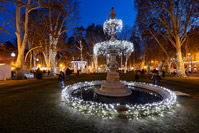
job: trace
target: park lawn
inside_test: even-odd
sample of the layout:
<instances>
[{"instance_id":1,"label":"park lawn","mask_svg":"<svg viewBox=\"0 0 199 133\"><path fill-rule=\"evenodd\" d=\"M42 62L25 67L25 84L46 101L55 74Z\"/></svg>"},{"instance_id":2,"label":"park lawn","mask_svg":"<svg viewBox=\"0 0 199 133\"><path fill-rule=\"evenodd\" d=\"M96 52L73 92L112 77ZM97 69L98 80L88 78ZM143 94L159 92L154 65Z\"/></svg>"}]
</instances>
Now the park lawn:
<instances>
[{"instance_id":1,"label":"park lawn","mask_svg":"<svg viewBox=\"0 0 199 133\"><path fill-rule=\"evenodd\" d=\"M9 91L14 91L30 89L38 89L43 87L41 86L46 86L46 85L50 87L56 83L58 88L58 85L57 76L51 77L44 77L44 78L40 80L34 79L18 80L14 80L0 81L0 93L5 93ZM175 91L179 91L190 94L193 98L195 98L199 99L199 77L187 77L183 78L173 77L166 77L161 79L160 85L168 88L171 90ZM97 80L105 80L106 78L106 74L104 73L101 73L97 74L81 74L78 76L75 75L67 76L66 77L65 85L73 84L79 82ZM131 72L124 74L125 73L120 73L120 79L123 80L130 81L134 81L134 73L132 72ZM142 82L152 83L151 76L152 75L144 75L140 74L139 77L140 77L139 81Z\"/></svg>"}]
</instances>

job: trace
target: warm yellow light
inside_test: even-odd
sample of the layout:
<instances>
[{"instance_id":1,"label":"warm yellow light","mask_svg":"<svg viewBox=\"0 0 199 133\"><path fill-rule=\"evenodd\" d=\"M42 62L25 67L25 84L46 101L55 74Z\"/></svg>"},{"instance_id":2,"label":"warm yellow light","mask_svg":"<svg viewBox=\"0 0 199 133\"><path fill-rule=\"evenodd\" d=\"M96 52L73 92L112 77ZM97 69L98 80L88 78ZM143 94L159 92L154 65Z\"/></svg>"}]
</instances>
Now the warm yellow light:
<instances>
[{"instance_id":1,"label":"warm yellow light","mask_svg":"<svg viewBox=\"0 0 199 133\"><path fill-rule=\"evenodd\" d=\"M63 67L62 63L61 65L60 63L60 67Z\"/></svg>"},{"instance_id":2,"label":"warm yellow light","mask_svg":"<svg viewBox=\"0 0 199 133\"><path fill-rule=\"evenodd\" d=\"M16 67L11 67L11 70L14 70L15 68Z\"/></svg>"},{"instance_id":3,"label":"warm yellow light","mask_svg":"<svg viewBox=\"0 0 199 133\"><path fill-rule=\"evenodd\" d=\"M133 68L135 67L131 67L131 70L135 69Z\"/></svg>"},{"instance_id":4,"label":"warm yellow light","mask_svg":"<svg viewBox=\"0 0 199 133\"><path fill-rule=\"evenodd\" d=\"M188 53L188 57L189 56L192 54Z\"/></svg>"},{"instance_id":5,"label":"warm yellow light","mask_svg":"<svg viewBox=\"0 0 199 133\"><path fill-rule=\"evenodd\" d=\"M144 66L144 68L147 68L147 66Z\"/></svg>"},{"instance_id":6,"label":"warm yellow light","mask_svg":"<svg viewBox=\"0 0 199 133\"><path fill-rule=\"evenodd\" d=\"M152 63L154 63L153 59L151 62Z\"/></svg>"},{"instance_id":7,"label":"warm yellow light","mask_svg":"<svg viewBox=\"0 0 199 133\"><path fill-rule=\"evenodd\" d=\"M40 68L42 66L40 64L36 67Z\"/></svg>"}]
</instances>

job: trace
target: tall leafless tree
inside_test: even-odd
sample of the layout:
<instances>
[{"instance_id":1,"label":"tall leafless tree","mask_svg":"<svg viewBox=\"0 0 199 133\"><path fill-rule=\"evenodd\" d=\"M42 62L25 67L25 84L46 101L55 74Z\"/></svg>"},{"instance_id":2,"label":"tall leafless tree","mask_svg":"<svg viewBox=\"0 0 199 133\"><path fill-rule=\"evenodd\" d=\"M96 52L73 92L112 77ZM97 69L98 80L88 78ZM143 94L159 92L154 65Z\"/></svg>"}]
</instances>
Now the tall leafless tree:
<instances>
[{"instance_id":1,"label":"tall leafless tree","mask_svg":"<svg viewBox=\"0 0 199 133\"><path fill-rule=\"evenodd\" d=\"M177 75L180 76L187 76L185 75L184 62L182 56L182 52L181 48L187 38L187 32L192 24L194 24L198 18L199 1L197 0L161 0L163 1L155 0L135 0L135 6L139 14L142 15L137 19L141 19L143 23L142 24L143 28L149 32L154 38L157 42L163 51L169 56L169 55L165 47L160 40L160 37L170 42L170 44L174 47L176 51L176 55Z\"/></svg>"}]
</instances>

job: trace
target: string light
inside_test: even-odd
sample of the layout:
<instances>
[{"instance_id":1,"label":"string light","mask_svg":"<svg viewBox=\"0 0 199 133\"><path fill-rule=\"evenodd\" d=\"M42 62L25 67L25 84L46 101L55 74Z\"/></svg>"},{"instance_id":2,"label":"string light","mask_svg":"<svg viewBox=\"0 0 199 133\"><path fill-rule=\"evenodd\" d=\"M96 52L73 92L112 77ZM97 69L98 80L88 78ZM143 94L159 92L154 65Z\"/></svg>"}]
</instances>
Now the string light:
<instances>
[{"instance_id":1,"label":"string light","mask_svg":"<svg viewBox=\"0 0 199 133\"><path fill-rule=\"evenodd\" d=\"M121 106L126 107L128 110L121 113L129 119L135 118L137 119L144 116L152 116L157 114L162 115L162 113L170 111L176 104L176 97L175 93L164 87L154 85L146 83L136 82L130 82L122 81L123 84L129 87L139 87L140 89L144 89L148 91L152 91L157 93L162 96L163 100L159 102L150 103L144 104L139 104L131 105L133 104L120 105L120 103L109 104L105 103L99 103L92 101L85 101L79 98L75 97L74 98L71 94L74 90L79 89L83 87L91 87L96 85L100 85L106 81L93 81L89 82L85 81L86 82L81 82L71 85L66 86L65 88L62 92L62 96L63 100L65 100L68 105L77 110L85 114L95 115L100 116L104 118L111 118L116 117L121 114L120 113L116 108L116 107Z\"/></svg>"},{"instance_id":2,"label":"string light","mask_svg":"<svg viewBox=\"0 0 199 133\"><path fill-rule=\"evenodd\" d=\"M101 42L95 44L93 50L94 50L94 54L97 56L101 54L103 55L107 55L107 48L111 48L110 47L115 49L119 49L120 51L119 50L118 55L122 54L120 53L124 53L125 56L129 56L134 50L133 43L123 40L117 40L111 41L113 40L109 41L111 40L107 41Z\"/></svg>"},{"instance_id":3,"label":"string light","mask_svg":"<svg viewBox=\"0 0 199 133\"><path fill-rule=\"evenodd\" d=\"M109 19L105 21L103 26L103 30L105 34L106 33L111 36L112 35L118 33L116 32L121 32L122 28L123 28L123 24L121 19Z\"/></svg>"}]
</instances>

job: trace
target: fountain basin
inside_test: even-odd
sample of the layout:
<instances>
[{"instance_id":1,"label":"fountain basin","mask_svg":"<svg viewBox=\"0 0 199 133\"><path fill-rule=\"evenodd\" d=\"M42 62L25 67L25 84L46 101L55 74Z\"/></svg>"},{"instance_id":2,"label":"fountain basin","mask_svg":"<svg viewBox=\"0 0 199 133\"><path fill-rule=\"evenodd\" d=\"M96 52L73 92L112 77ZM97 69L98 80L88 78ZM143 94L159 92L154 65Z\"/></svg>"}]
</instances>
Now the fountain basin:
<instances>
[{"instance_id":1,"label":"fountain basin","mask_svg":"<svg viewBox=\"0 0 199 133\"><path fill-rule=\"evenodd\" d=\"M111 103L106 103L91 101L86 101L81 98L78 98L71 95L74 90L80 89L83 87L91 87L102 84L106 81L91 81L89 82L82 82L71 85L65 87L62 92L62 97L64 101L66 101L67 105L68 105L74 109L77 110L82 113L92 115L108 118L112 118L115 117L120 116L121 112L126 118L130 119L135 118L139 118L145 116L152 116L155 114L161 114L169 111L175 106L176 102L176 94L171 91L170 90L163 87L153 85L139 82L140 83L134 82L128 82L122 81L122 82L125 86L132 87L138 87L141 89L154 93L154 92L159 95L160 95L162 99L160 101L156 102L149 103L143 104L131 104Z\"/></svg>"}]
</instances>

